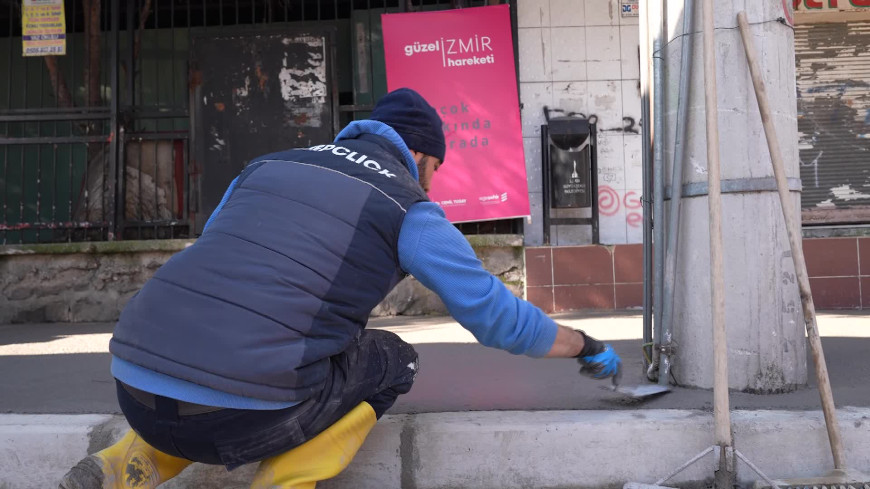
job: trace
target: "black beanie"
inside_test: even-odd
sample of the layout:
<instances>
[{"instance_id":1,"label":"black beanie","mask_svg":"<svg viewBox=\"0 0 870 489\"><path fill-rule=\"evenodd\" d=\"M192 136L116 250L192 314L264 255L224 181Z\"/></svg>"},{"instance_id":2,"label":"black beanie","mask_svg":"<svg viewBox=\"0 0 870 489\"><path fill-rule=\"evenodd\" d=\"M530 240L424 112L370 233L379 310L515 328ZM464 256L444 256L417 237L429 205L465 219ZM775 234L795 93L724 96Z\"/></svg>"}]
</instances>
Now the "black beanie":
<instances>
[{"instance_id":1,"label":"black beanie","mask_svg":"<svg viewBox=\"0 0 870 489\"><path fill-rule=\"evenodd\" d=\"M368 119L381 121L393 128L405 142L409 149L435 157L443 162L446 150L445 138L442 125L442 121L436 110L417 92L408 88L401 88L389 93L379 100Z\"/></svg>"}]
</instances>

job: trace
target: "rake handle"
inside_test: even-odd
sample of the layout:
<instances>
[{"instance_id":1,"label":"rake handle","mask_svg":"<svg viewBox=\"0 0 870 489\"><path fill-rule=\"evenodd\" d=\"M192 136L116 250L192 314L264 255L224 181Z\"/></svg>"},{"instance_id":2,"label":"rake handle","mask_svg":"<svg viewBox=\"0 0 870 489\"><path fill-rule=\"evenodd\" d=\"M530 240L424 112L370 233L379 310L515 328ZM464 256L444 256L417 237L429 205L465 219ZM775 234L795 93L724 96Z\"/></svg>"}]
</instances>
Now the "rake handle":
<instances>
[{"instance_id":1,"label":"rake handle","mask_svg":"<svg viewBox=\"0 0 870 489\"><path fill-rule=\"evenodd\" d=\"M836 469L845 469L846 461L827 368L817 325L815 311L802 246L798 231L800 227L791 204L783 160L764 84L758 64L757 55L745 12L740 12L737 17L764 130L771 158L795 268L806 328L819 386L820 397L835 466Z\"/></svg>"}]
</instances>

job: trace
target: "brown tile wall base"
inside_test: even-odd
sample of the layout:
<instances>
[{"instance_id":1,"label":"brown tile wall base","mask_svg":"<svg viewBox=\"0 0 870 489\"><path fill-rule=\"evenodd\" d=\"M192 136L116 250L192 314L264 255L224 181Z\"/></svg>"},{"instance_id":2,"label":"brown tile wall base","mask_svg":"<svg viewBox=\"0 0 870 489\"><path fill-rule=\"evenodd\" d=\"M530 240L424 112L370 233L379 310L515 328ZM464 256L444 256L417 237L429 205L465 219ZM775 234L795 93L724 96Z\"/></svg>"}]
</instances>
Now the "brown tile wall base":
<instances>
[{"instance_id":1,"label":"brown tile wall base","mask_svg":"<svg viewBox=\"0 0 870 489\"><path fill-rule=\"evenodd\" d=\"M543 287L527 287L526 292L526 299L530 302L535 305L548 314L555 312L554 305L554 291L552 286L545 286Z\"/></svg>"},{"instance_id":2,"label":"brown tile wall base","mask_svg":"<svg viewBox=\"0 0 870 489\"><path fill-rule=\"evenodd\" d=\"M863 309L870 309L870 277L860 277L860 283L862 295L862 303Z\"/></svg>"},{"instance_id":3,"label":"brown tile wall base","mask_svg":"<svg viewBox=\"0 0 870 489\"><path fill-rule=\"evenodd\" d=\"M627 284L615 284L615 309L643 308L643 283L629 283Z\"/></svg>"},{"instance_id":4,"label":"brown tile wall base","mask_svg":"<svg viewBox=\"0 0 870 489\"><path fill-rule=\"evenodd\" d=\"M527 285L526 294L527 299L548 313L587 309L606 310L636 308L642 307L642 245L617 245L611 246L547 247L527 248L525 252Z\"/></svg>"},{"instance_id":5,"label":"brown tile wall base","mask_svg":"<svg viewBox=\"0 0 870 489\"><path fill-rule=\"evenodd\" d=\"M622 309L642 307L643 295L642 272L642 244L612 246L540 247L526 249L527 299L549 313L583 309ZM804 239L803 246L816 309L870 309L870 237Z\"/></svg>"},{"instance_id":6,"label":"brown tile wall base","mask_svg":"<svg viewBox=\"0 0 870 489\"><path fill-rule=\"evenodd\" d=\"M643 270L642 266L643 250L643 246L639 244L634 245L625 245L615 246L613 251L614 261L614 272L615 283L642 283L643 279Z\"/></svg>"},{"instance_id":7,"label":"brown tile wall base","mask_svg":"<svg viewBox=\"0 0 870 489\"><path fill-rule=\"evenodd\" d=\"M870 277L870 237L858 238L859 248L859 263L860 275ZM865 301L864 306L866 307L870 306Z\"/></svg>"},{"instance_id":8,"label":"brown tile wall base","mask_svg":"<svg viewBox=\"0 0 870 489\"><path fill-rule=\"evenodd\" d=\"M818 239L807 239L803 241L804 253L808 272L810 277L827 277L858 276L858 244L856 238L820 238Z\"/></svg>"},{"instance_id":9,"label":"brown tile wall base","mask_svg":"<svg viewBox=\"0 0 870 489\"><path fill-rule=\"evenodd\" d=\"M553 285L580 285L603 284L613 284L614 280L613 265L613 256L610 248L602 246L585 246L581 247L561 247L553 248Z\"/></svg>"},{"instance_id":10,"label":"brown tile wall base","mask_svg":"<svg viewBox=\"0 0 870 489\"><path fill-rule=\"evenodd\" d=\"M824 277L822 278L810 278L810 283L813 299L816 309L851 309L861 302L859 277Z\"/></svg>"},{"instance_id":11,"label":"brown tile wall base","mask_svg":"<svg viewBox=\"0 0 870 489\"><path fill-rule=\"evenodd\" d=\"M606 285L582 285L560 286L554 287L554 294L555 312L560 312L587 309L609 310L614 309L614 288L612 284Z\"/></svg>"},{"instance_id":12,"label":"brown tile wall base","mask_svg":"<svg viewBox=\"0 0 870 489\"><path fill-rule=\"evenodd\" d=\"M870 238L862 237L845 237L843 238L828 238L804 239L803 244L814 302L817 309L870 309L870 298L864 286L867 282L860 277L870 277Z\"/></svg>"},{"instance_id":13,"label":"brown tile wall base","mask_svg":"<svg viewBox=\"0 0 870 489\"><path fill-rule=\"evenodd\" d=\"M526 283L528 287L547 286L552 286L553 282L552 257L552 248L527 248L525 251L526 275Z\"/></svg>"}]
</instances>

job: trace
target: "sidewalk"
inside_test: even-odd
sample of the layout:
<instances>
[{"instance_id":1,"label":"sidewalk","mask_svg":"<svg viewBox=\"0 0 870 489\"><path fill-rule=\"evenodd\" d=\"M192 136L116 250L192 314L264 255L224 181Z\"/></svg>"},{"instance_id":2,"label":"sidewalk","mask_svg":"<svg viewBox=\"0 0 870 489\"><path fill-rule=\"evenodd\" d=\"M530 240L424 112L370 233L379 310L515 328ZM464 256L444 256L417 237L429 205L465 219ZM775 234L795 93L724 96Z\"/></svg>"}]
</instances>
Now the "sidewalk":
<instances>
[{"instance_id":1,"label":"sidewalk","mask_svg":"<svg viewBox=\"0 0 870 489\"><path fill-rule=\"evenodd\" d=\"M472 336L449 318L395 318L373 320L369 326L391 330L417 346L422 366L414 387L377 426L347 473L317 487L334 488L516 488L619 487L629 479L650 483L712 444L712 391L678 388L669 394L643 403L630 402L602 387L604 383L580 377L573 360L524 358L479 346ZM0 325L0 414L0 446L0 488L52 487L68 466L86 454L106 446L126 429L117 409L107 350L112 324ZM810 385L793 393L767 396L731 393L736 446L773 477L818 476L830 469L830 456L812 370ZM866 360L870 345L870 314L848 312L820 314L819 323L851 467L870 473L870 364ZM626 362L625 384L641 383L641 318L638 313L578 314L559 315L556 320L611 342ZM246 487L253 466L228 474L220 467L197 468L166 487ZM677 479L685 482L700 481L712 474L711 459L706 459ZM753 481L756 477L742 465L740 478Z\"/></svg>"}]
</instances>

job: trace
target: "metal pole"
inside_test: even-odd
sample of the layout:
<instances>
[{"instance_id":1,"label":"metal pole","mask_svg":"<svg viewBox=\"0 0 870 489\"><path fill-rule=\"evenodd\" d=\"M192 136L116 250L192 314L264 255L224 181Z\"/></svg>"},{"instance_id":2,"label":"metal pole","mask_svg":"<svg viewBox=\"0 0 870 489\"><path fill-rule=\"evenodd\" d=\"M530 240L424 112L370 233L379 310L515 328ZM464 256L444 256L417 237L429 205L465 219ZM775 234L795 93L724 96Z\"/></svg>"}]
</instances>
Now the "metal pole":
<instances>
[{"instance_id":1,"label":"metal pole","mask_svg":"<svg viewBox=\"0 0 870 489\"><path fill-rule=\"evenodd\" d=\"M4 158L3 161L3 194L2 215L0 215L0 223L7 224L7 218L9 187L9 178L8 176L10 164L9 155L9 145L3 145ZM13 73L13 44L12 39L13 25L13 5L10 1L9 6L9 27L10 38L8 44L8 60L6 66L8 73ZM5 110L12 110L12 83L10 79L7 83L7 92ZM4 126L3 137L11 137L10 128L11 124L7 122ZM7 244L8 232L3 230L0 244L4 245Z\"/></svg>"},{"instance_id":2,"label":"metal pole","mask_svg":"<svg viewBox=\"0 0 870 489\"><path fill-rule=\"evenodd\" d=\"M654 318L654 341L657 347L653 358L660 358L660 345L665 344L662 340L662 316L665 244L664 213L664 75L662 63L662 39L664 35L664 0L657 0L651 3L656 7L654 12L652 25L655 29L653 40L653 50L652 54L654 83L653 90L653 141L654 158L653 165L653 173L654 187L653 192L654 204L653 219L654 283L653 290L654 304L653 308Z\"/></svg>"},{"instance_id":3,"label":"metal pole","mask_svg":"<svg viewBox=\"0 0 870 489\"><path fill-rule=\"evenodd\" d=\"M15 17L13 13L13 3L9 2L9 25L8 27L9 31L8 54L8 60L6 66L8 70L8 73L13 73L13 49L12 34L14 26L13 18ZM7 98L5 106L5 109L10 110L12 109L12 90L13 84L11 80L7 80ZM9 126L7 123L6 128L6 134L8 136ZM8 160L4 160L6 164L8 167ZM8 182L4 177L4 184ZM4 214L4 221L5 219L5 212Z\"/></svg>"},{"instance_id":4,"label":"metal pole","mask_svg":"<svg viewBox=\"0 0 870 489\"><path fill-rule=\"evenodd\" d=\"M801 298L806 328L817 377L823 411L834 461L835 469L846 469L846 461L825 358L816 322L815 310L802 248L799 221L795 215L789 191L782 154L780 149L775 126L772 121L772 112L769 105L753 41L750 35L745 12L739 12L738 20L763 125L769 149L789 240Z\"/></svg>"},{"instance_id":5,"label":"metal pole","mask_svg":"<svg viewBox=\"0 0 870 489\"><path fill-rule=\"evenodd\" d=\"M170 48L171 52L172 90L172 96L170 104L174 108L180 106L178 99L177 92L176 63L176 45L175 40L176 36L175 13L175 5L174 0L171 0L170 5ZM177 129L177 124L174 119L172 122L172 130Z\"/></svg>"},{"instance_id":6,"label":"metal pole","mask_svg":"<svg viewBox=\"0 0 870 489\"><path fill-rule=\"evenodd\" d=\"M548 127L547 123L540 126L541 132L542 175L542 205L543 209L542 224L542 229L543 245L550 246L550 169Z\"/></svg>"},{"instance_id":7,"label":"metal pole","mask_svg":"<svg viewBox=\"0 0 870 489\"><path fill-rule=\"evenodd\" d=\"M707 138L709 227L710 239L711 286L711 298L713 333L714 365L714 442L721 448L719 468L715 471L714 482L716 489L731 489L735 481L730 415L729 406L727 340L725 318L724 270L723 259L723 241L721 223L721 193L717 91L713 0L704 0L703 12L706 131Z\"/></svg>"},{"instance_id":8,"label":"metal pole","mask_svg":"<svg viewBox=\"0 0 870 489\"><path fill-rule=\"evenodd\" d=\"M646 2L639 2L639 23L640 37L639 41L642 135L642 180L643 240L643 256L642 260L643 270L643 324L644 374L649 366L647 359L652 358L652 349L649 345L652 341L652 319L651 315L652 299L652 212L649 203L649 197L652 191L650 183L651 177L651 141L649 95L649 21L648 17L649 7Z\"/></svg>"},{"instance_id":9,"label":"metal pole","mask_svg":"<svg viewBox=\"0 0 870 489\"><path fill-rule=\"evenodd\" d=\"M109 220L107 240L111 241L120 236L122 209L118 181L125 176L122 162L119 162L118 141L120 136L119 131L119 46L120 42L119 27L120 11L119 0L111 0L110 4L111 12L111 54L110 83L111 87L110 116L109 169L107 178L110 196L111 208L105 215Z\"/></svg>"},{"instance_id":10,"label":"metal pole","mask_svg":"<svg viewBox=\"0 0 870 489\"><path fill-rule=\"evenodd\" d=\"M685 0L683 12L683 34L681 56L680 81L676 127L676 133L672 171L671 194L668 219L663 297L662 330L661 343L663 350L660 357L659 376L659 385L668 385L671 361L669 354L672 335L676 263L678 244L682 190L682 177L684 161L684 142L686 138L689 116L691 77L691 62L693 51L692 33L694 29L694 0Z\"/></svg>"},{"instance_id":11,"label":"metal pole","mask_svg":"<svg viewBox=\"0 0 870 489\"><path fill-rule=\"evenodd\" d=\"M593 244L600 244L599 211L599 205L597 196L599 188L597 178L598 171L597 150L598 146L597 131L597 123L590 125L591 129L590 137L592 142L590 149L591 152L590 159L591 168L592 206L591 210L592 214L591 218L592 236Z\"/></svg>"},{"instance_id":12,"label":"metal pole","mask_svg":"<svg viewBox=\"0 0 870 489\"><path fill-rule=\"evenodd\" d=\"M125 29L127 37L127 55L126 59L127 73L126 85L127 95L126 107L133 107L135 104L134 94L135 88L135 80L137 73L134 56L135 47L135 33L136 29L134 26L135 21L134 16L134 10L137 10L138 2L128 2L126 9L126 24Z\"/></svg>"}]
</instances>

